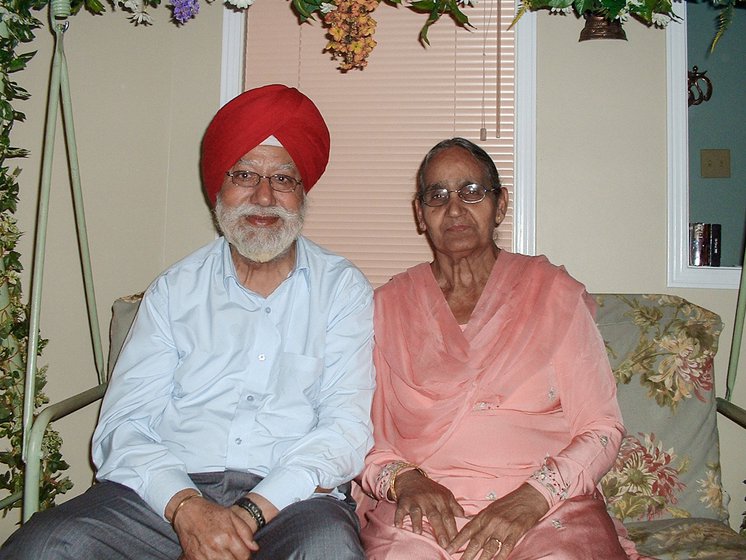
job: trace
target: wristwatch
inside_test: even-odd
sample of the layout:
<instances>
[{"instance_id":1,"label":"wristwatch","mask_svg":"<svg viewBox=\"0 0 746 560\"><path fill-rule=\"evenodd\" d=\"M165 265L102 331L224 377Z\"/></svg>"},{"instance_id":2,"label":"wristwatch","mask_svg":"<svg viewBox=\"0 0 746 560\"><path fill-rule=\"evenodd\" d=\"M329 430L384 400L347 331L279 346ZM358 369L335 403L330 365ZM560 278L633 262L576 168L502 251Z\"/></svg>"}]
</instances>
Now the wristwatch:
<instances>
[{"instance_id":1,"label":"wristwatch","mask_svg":"<svg viewBox=\"0 0 746 560\"><path fill-rule=\"evenodd\" d=\"M262 529L266 525L266 521L260 507L256 503L246 496L243 496L234 502L234 505L240 507L249 513L256 522L257 524L257 530Z\"/></svg>"}]
</instances>

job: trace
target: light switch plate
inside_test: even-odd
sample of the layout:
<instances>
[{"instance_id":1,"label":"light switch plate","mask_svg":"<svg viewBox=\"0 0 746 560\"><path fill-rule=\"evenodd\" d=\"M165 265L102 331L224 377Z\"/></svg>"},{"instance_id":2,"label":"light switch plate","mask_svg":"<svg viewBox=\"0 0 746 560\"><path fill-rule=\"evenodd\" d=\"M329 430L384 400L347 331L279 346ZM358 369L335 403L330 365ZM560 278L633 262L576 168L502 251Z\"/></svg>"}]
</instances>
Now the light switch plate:
<instances>
[{"instance_id":1,"label":"light switch plate","mask_svg":"<svg viewBox=\"0 0 746 560\"><path fill-rule=\"evenodd\" d=\"M700 151L701 161L701 177L706 178L727 178L731 177L730 162L730 149L703 149Z\"/></svg>"}]
</instances>

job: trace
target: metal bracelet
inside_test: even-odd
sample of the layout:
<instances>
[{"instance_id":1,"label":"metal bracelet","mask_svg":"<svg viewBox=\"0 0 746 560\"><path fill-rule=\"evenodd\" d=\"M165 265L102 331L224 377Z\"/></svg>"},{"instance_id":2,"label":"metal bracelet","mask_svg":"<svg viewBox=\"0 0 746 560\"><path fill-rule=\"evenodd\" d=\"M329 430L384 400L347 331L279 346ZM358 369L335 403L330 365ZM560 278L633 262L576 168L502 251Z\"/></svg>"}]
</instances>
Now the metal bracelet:
<instances>
[{"instance_id":1,"label":"metal bracelet","mask_svg":"<svg viewBox=\"0 0 746 560\"><path fill-rule=\"evenodd\" d=\"M401 463L393 472L389 481L389 492L391 496L391 502L398 502L398 496L396 491L395 484L399 475L412 470L416 471L426 478L430 478L428 474L421 468L415 464L407 463Z\"/></svg>"},{"instance_id":2,"label":"metal bracelet","mask_svg":"<svg viewBox=\"0 0 746 560\"><path fill-rule=\"evenodd\" d=\"M170 522L173 527L177 514L184 504L191 499L198 497L202 497L202 493L198 491L198 493L188 495L181 500L177 505L172 513Z\"/></svg>"}]
</instances>

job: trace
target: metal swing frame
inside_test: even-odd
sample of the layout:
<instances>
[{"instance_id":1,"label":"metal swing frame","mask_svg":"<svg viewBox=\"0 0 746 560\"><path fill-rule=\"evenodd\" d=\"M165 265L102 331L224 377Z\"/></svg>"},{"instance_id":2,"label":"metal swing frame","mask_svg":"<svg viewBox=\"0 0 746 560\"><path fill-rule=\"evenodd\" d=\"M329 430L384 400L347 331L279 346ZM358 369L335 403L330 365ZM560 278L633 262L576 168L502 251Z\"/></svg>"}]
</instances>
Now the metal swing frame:
<instances>
[{"instance_id":1,"label":"metal swing frame","mask_svg":"<svg viewBox=\"0 0 746 560\"><path fill-rule=\"evenodd\" d=\"M102 398L106 388L106 376L96 302L82 193L67 63L64 48L64 34L69 29L70 0L53 0L50 4L50 22L55 41L50 79L44 138L41 179L34 246L29 317L29 334L24 389L23 422L23 437L24 487L22 493L16 493L0 501L1 509L23 499L22 522L27 521L39 508L43 453L42 442L49 423L72 413ZM57 122L61 111L64 131L74 211L90 333L98 383L90 389L45 407L35 416L36 379L42 292L53 162Z\"/></svg>"}]
</instances>

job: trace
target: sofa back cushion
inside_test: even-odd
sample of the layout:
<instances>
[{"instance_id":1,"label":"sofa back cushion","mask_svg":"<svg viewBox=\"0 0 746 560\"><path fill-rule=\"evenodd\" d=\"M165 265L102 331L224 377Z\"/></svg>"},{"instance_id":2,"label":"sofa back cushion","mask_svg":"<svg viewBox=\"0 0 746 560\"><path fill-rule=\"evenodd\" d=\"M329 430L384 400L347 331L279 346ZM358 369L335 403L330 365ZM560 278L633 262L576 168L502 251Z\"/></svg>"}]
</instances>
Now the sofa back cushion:
<instances>
[{"instance_id":1,"label":"sofa back cushion","mask_svg":"<svg viewBox=\"0 0 746 560\"><path fill-rule=\"evenodd\" d=\"M114 366L131 327L142 299L142 293L133 295L121 297L114 301L112 308L112 318L110 324L109 338L108 367L108 376L111 376Z\"/></svg>"},{"instance_id":2,"label":"sofa back cushion","mask_svg":"<svg viewBox=\"0 0 746 560\"><path fill-rule=\"evenodd\" d=\"M601 483L611 514L624 521L696 517L727 521L728 515L721 481L713 374L713 362L722 325L717 315L676 296L655 294L595 294L598 306L597 323L604 340L617 383L618 398L627 432L615 465Z\"/></svg>"}]
</instances>

